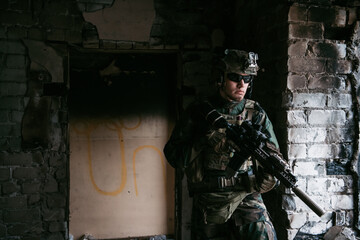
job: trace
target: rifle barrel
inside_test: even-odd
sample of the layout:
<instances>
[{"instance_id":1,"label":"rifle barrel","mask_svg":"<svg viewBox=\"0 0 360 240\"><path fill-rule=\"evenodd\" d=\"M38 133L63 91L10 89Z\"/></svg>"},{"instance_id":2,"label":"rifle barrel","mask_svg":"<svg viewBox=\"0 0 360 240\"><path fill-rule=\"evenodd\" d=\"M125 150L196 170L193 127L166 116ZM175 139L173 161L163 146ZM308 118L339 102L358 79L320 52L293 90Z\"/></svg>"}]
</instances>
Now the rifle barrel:
<instances>
[{"instance_id":1,"label":"rifle barrel","mask_svg":"<svg viewBox=\"0 0 360 240\"><path fill-rule=\"evenodd\" d=\"M319 206L303 191L301 189L297 187L293 187L292 190L306 205L320 217L322 217L325 213L325 211Z\"/></svg>"}]
</instances>

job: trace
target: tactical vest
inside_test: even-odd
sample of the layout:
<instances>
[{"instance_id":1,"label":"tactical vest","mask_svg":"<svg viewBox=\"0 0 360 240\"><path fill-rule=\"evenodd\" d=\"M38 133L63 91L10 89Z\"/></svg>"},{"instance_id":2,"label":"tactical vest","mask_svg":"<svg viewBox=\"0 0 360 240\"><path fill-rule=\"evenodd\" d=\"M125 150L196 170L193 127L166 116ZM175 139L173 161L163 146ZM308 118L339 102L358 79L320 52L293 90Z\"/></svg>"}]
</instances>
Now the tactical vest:
<instances>
[{"instance_id":1,"label":"tactical vest","mask_svg":"<svg viewBox=\"0 0 360 240\"><path fill-rule=\"evenodd\" d=\"M233 212L243 199L248 195L256 191L256 183L255 176L251 176L252 162L250 158L243 164L240 170L241 173L238 178L228 179L224 178L225 169L231 158L233 151L230 147L226 145L226 138L225 129L209 130L207 136L207 144L201 147L197 146L193 147L190 162L188 166L185 170L188 182L188 187L191 195L195 195L195 201L198 206L204 212L204 222L221 223L226 222L231 216ZM246 100L244 110L238 115L221 114L231 124L240 124L245 120L252 120L255 115L260 120L256 124L263 124L265 120L265 114L256 110L254 101L250 100Z\"/></svg>"}]
</instances>

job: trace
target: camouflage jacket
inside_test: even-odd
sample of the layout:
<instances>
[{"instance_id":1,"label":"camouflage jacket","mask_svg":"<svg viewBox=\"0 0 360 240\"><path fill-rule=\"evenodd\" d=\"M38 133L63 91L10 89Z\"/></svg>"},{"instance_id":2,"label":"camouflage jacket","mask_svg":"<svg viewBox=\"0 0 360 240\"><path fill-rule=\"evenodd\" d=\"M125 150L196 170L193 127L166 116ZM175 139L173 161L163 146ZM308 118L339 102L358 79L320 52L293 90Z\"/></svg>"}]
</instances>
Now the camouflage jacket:
<instances>
[{"instance_id":1,"label":"camouflage jacket","mask_svg":"<svg viewBox=\"0 0 360 240\"><path fill-rule=\"evenodd\" d=\"M201 101L192 104L186 109L177 122L171 136L164 149L164 153L171 166L179 168L186 168L190 162L193 151L199 151L201 147L205 145L207 140L206 135L211 127L204 117L201 113ZM240 115L246 119L250 119L255 124L262 124L264 133L268 136L270 141L278 148L279 147L273 128L273 126L266 113L260 106L258 103L251 100L244 99L240 102L232 103L225 100L219 94L206 99L220 114L237 116ZM246 107L250 105L252 106L250 108Z\"/></svg>"}]
</instances>

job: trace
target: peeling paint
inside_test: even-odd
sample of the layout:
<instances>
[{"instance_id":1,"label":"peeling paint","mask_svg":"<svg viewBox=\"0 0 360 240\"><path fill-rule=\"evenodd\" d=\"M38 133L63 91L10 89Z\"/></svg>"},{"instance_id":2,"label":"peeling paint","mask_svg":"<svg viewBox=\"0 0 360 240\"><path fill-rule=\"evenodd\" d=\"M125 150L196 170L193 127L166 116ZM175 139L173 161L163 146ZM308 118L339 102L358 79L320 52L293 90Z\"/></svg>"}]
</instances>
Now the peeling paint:
<instances>
[{"instance_id":1,"label":"peeling paint","mask_svg":"<svg viewBox=\"0 0 360 240\"><path fill-rule=\"evenodd\" d=\"M89 13L83 12L84 19L88 22L90 22L96 26L98 30L99 38L103 39L120 40L146 42L149 41L151 28L156 15L155 12L153 0L125 0L121 1L115 1L112 7L103 9L99 11Z\"/></svg>"}]
</instances>

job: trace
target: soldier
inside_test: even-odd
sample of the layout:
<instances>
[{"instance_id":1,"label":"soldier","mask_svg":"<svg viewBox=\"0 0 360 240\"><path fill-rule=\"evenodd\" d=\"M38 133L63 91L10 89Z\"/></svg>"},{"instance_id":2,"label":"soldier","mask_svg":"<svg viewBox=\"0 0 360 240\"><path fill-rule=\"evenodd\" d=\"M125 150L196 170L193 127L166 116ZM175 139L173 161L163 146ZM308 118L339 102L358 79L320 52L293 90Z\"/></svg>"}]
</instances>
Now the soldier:
<instances>
[{"instance_id":1,"label":"soldier","mask_svg":"<svg viewBox=\"0 0 360 240\"><path fill-rule=\"evenodd\" d=\"M247 98L251 92L252 82L259 68L257 64L257 54L233 49L227 49L214 68L214 74L217 80L218 90L217 94L204 100L197 101L190 105L178 121L164 149L165 156L170 164L174 167L183 169L187 177L189 192L193 199L192 226L192 240L213 239L219 240L228 239L236 239L257 240L276 239L276 234L262 199L261 193L269 191L276 185L277 180L263 169L256 160L251 157L247 158L245 162L240 168L236 177L226 177L226 167L234 154L234 150L226 137L225 129L215 129L207 122L203 113L203 103L205 102L215 109L231 124L240 124L245 120L249 120L254 124L262 126L262 132L269 137L269 147L278 153L278 143L274 133L272 124L267 115L257 102Z\"/></svg>"}]
</instances>

